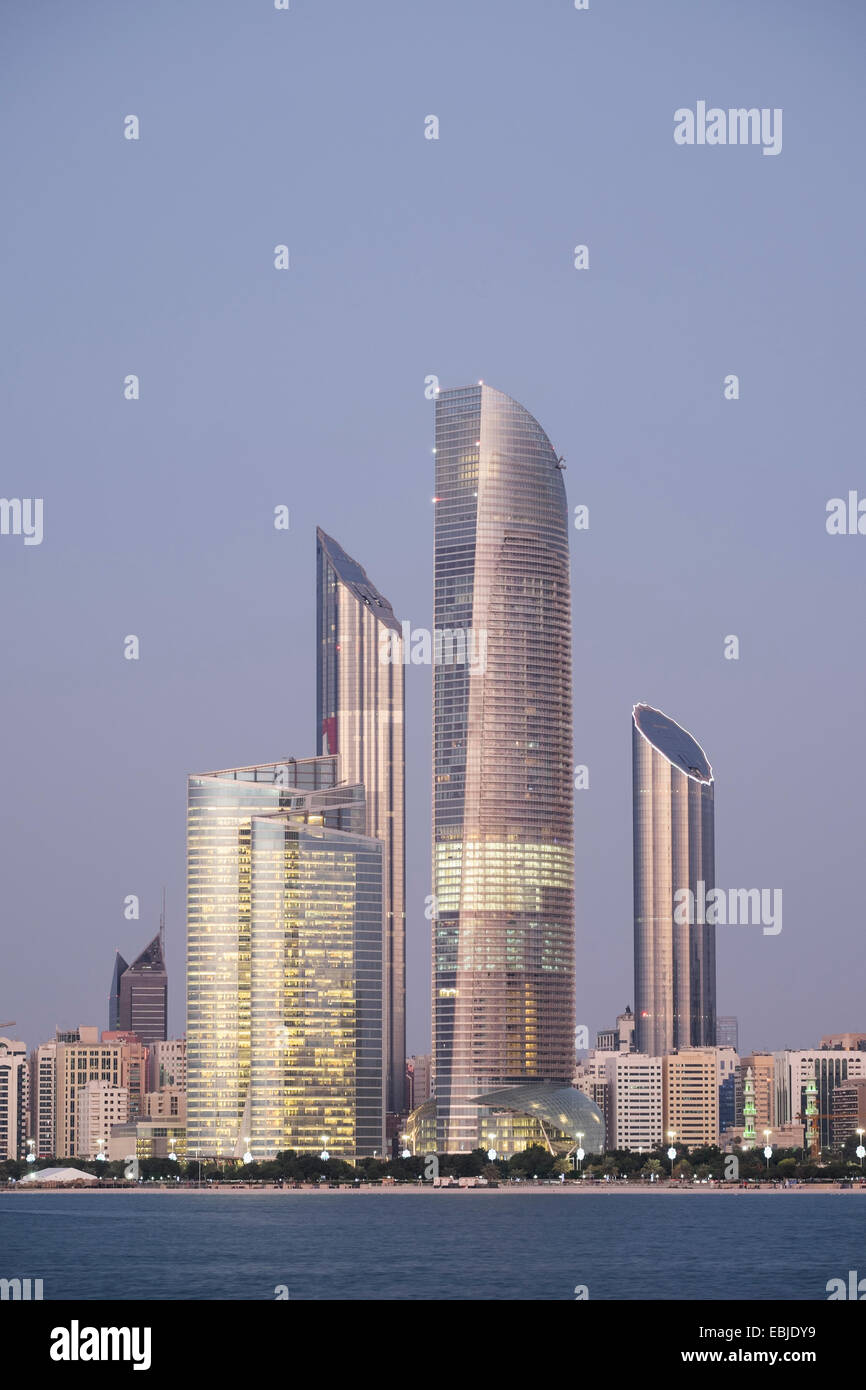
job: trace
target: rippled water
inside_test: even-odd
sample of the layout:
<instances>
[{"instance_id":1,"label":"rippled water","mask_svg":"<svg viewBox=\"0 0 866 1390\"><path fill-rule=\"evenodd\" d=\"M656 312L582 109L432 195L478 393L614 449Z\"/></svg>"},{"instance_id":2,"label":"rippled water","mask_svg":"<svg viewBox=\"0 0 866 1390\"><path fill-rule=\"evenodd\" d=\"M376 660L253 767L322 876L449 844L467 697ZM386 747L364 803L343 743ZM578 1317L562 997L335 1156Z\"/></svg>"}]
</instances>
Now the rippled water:
<instances>
[{"instance_id":1,"label":"rippled water","mask_svg":"<svg viewBox=\"0 0 866 1390\"><path fill-rule=\"evenodd\" d=\"M473 1193L468 1191L433 1193L197 1193L0 1195L0 1277L43 1278L45 1299L274 1299L277 1285L287 1286L291 1300L341 1299L570 1300L576 1285L587 1285L590 1299L826 1299L826 1280L865 1266L866 1196L786 1194Z\"/></svg>"}]
</instances>

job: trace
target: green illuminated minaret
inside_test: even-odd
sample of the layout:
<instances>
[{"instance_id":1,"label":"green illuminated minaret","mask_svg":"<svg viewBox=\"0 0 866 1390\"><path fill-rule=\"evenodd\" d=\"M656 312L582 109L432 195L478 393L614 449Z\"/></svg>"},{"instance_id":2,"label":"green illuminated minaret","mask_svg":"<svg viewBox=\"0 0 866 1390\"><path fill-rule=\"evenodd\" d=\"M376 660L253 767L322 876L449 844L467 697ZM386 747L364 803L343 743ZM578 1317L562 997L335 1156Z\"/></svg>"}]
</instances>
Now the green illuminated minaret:
<instances>
[{"instance_id":1,"label":"green illuminated minaret","mask_svg":"<svg viewBox=\"0 0 866 1390\"><path fill-rule=\"evenodd\" d=\"M752 1068L748 1066L744 1083L744 1101L743 1105L744 1125L742 1144L743 1150L753 1147L756 1141L755 1119L756 1109L754 1095L754 1084Z\"/></svg>"},{"instance_id":2,"label":"green illuminated minaret","mask_svg":"<svg viewBox=\"0 0 866 1390\"><path fill-rule=\"evenodd\" d=\"M820 1150L820 1136L818 1105L818 1085L816 1077L812 1076L807 1081L805 1086L806 1104L805 1116L806 1122L806 1142L811 1157L818 1157Z\"/></svg>"}]
</instances>

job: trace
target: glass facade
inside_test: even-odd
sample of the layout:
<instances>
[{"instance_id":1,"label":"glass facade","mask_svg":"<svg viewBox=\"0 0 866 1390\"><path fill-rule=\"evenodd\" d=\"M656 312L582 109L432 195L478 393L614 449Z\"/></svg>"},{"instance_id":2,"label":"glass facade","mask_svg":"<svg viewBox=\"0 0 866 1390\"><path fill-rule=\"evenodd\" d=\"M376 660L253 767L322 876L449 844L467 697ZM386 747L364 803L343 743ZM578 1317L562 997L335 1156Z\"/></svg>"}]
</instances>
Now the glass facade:
<instances>
[{"instance_id":1,"label":"glass facade","mask_svg":"<svg viewBox=\"0 0 866 1390\"><path fill-rule=\"evenodd\" d=\"M383 1074L381 1009L383 936L381 846L365 836L364 788L338 784L340 760L335 756L268 764L194 776L189 779L188 832L188 918L187 1125L190 1151L223 1157L241 1157L249 1140L258 1154L295 1146L288 1117L281 1137L273 1099L280 1089L298 1091L298 1116L305 1105L303 1083L291 1073L304 1051L292 1043L306 1027L311 1040L316 1037L316 1014L352 996L355 1057L353 1079L329 1059L322 1091L333 1090L335 1110L352 1111L353 1140L381 1149ZM331 1020L333 1056L340 1052L344 1016ZM312 1147L317 1150L328 1127L318 1128L321 1112L306 1092L317 1129ZM266 1126L261 1142L254 1129L254 1117ZM349 1133L345 1117L338 1124L340 1135Z\"/></svg>"},{"instance_id":2,"label":"glass facade","mask_svg":"<svg viewBox=\"0 0 866 1390\"><path fill-rule=\"evenodd\" d=\"M383 1155L384 1131L382 843L279 816L251 820L251 1074L250 1149L256 1159L270 1157L283 1148L317 1153L322 1145L335 1157Z\"/></svg>"},{"instance_id":3,"label":"glass facade","mask_svg":"<svg viewBox=\"0 0 866 1390\"><path fill-rule=\"evenodd\" d=\"M372 584L364 571L329 535L317 530L317 746L319 754L340 754L343 780L365 787L366 834L384 842L386 948L385 975L385 1026L387 1037L387 1108L395 1113L404 1109L405 1059L405 821L404 680L402 631L390 604Z\"/></svg>"},{"instance_id":4,"label":"glass facade","mask_svg":"<svg viewBox=\"0 0 866 1390\"><path fill-rule=\"evenodd\" d=\"M536 1143L559 1155L579 1147L594 1155L603 1153L605 1137L604 1119L597 1105L585 1094L573 1087L558 1087L532 1084L489 1093L479 1098L485 1105L485 1125L481 1140L503 1157L508 1157Z\"/></svg>"},{"instance_id":5,"label":"glass facade","mask_svg":"<svg viewBox=\"0 0 866 1390\"><path fill-rule=\"evenodd\" d=\"M635 705L632 716L633 786L634 917L636 1048L640 1052L658 1057L688 1047L714 1047L716 1042L715 926L699 921L698 903L704 899L698 884L708 893L715 887L714 844L714 783L711 767L697 741L669 717L647 705ZM691 889L695 905L694 922L675 923L675 892Z\"/></svg>"},{"instance_id":6,"label":"glass facade","mask_svg":"<svg viewBox=\"0 0 866 1390\"><path fill-rule=\"evenodd\" d=\"M123 974L129 968L128 963L118 952L115 957L115 962L112 977L109 1000L109 1018L108 1027L110 1031L117 1030L120 1026L119 1018L120 998L120 985Z\"/></svg>"},{"instance_id":7,"label":"glass facade","mask_svg":"<svg viewBox=\"0 0 866 1390\"><path fill-rule=\"evenodd\" d=\"M487 1111L475 1101L479 1093L512 1084L569 1082L573 1068L574 964L571 627L567 505L561 467L546 434L522 406L496 390L480 385L440 393L436 400L436 484L434 628L443 653L463 646L476 660L434 660L433 921L433 995L437 1145L441 1152L471 1149L481 1141Z\"/></svg>"}]
</instances>

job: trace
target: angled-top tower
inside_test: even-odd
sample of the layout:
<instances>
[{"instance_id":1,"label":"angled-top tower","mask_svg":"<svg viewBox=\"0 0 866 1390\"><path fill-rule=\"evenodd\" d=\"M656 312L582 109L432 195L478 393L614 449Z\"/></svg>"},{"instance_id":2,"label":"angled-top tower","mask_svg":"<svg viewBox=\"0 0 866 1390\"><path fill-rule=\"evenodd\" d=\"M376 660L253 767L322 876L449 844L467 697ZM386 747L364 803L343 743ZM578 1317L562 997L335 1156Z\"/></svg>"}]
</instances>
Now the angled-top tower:
<instances>
[{"instance_id":1,"label":"angled-top tower","mask_svg":"<svg viewBox=\"0 0 866 1390\"><path fill-rule=\"evenodd\" d=\"M317 751L320 756L339 754L343 782L364 785L367 835L384 842L386 1095L387 1110L398 1113L404 1109L406 1052L405 1033L405 930L404 695L402 630L390 604L369 579L364 569L320 528L317 532Z\"/></svg>"},{"instance_id":2,"label":"angled-top tower","mask_svg":"<svg viewBox=\"0 0 866 1390\"><path fill-rule=\"evenodd\" d=\"M634 919L636 1049L645 1054L662 1055L690 1047L716 1046L715 926L699 921L675 921L675 894L680 890L692 890L692 902L704 900L699 885L708 893L715 885L714 844L714 776L709 761L696 739L671 718L647 704L636 704L632 713L633 787Z\"/></svg>"},{"instance_id":3,"label":"angled-top tower","mask_svg":"<svg viewBox=\"0 0 866 1390\"><path fill-rule=\"evenodd\" d=\"M143 950L135 960L120 974L117 1007L117 1021L110 1031L122 1031L135 1033L144 1045L149 1046L156 1041L163 1041L168 1037L167 996L167 973L163 950L161 931ZM115 977L123 959L118 955L115 967Z\"/></svg>"}]
</instances>

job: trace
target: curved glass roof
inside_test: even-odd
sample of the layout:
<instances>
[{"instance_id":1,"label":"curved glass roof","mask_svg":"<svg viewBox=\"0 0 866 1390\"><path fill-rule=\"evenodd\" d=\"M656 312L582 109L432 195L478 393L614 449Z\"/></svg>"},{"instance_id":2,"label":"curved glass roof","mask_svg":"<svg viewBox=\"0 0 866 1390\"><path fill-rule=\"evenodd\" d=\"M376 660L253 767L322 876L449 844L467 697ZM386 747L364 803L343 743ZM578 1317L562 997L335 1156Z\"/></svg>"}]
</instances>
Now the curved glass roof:
<instances>
[{"instance_id":1,"label":"curved glass roof","mask_svg":"<svg viewBox=\"0 0 866 1390\"><path fill-rule=\"evenodd\" d=\"M531 1083L527 1085L499 1089L476 1096L473 1103L493 1109L534 1116L551 1127L565 1133L574 1138L579 1132L582 1136L582 1147L590 1153L602 1153L604 1146L604 1121L600 1111L592 1100L576 1088Z\"/></svg>"},{"instance_id":2,"label":"curved glass roof","mask_svg":"<svg viewBox=\"0 0 866 1390\"><path fill-rule=\"evenodd\" d=\"M664 713L646 704L636 704L633 709L634 724L647 741L675 767L695 780L706 783L713 782L712 768L704 752L692 735Z\"/></svg>"}]
</instances>

